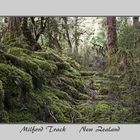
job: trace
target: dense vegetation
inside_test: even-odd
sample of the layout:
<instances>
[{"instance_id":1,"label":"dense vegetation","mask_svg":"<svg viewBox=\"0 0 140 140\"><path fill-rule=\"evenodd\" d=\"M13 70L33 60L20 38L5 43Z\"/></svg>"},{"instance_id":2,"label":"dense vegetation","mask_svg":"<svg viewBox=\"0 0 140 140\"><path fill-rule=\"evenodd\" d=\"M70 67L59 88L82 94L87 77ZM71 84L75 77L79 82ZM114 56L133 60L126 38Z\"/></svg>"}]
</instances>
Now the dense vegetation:
<instances>
[{"instance_id":1,"label":"dense vegetation","mask_svg":"<svg viewBox=\"0 0 140 140\"><path fill-rule=\"evenodd\" d=\"M0 89L0 122L3 123L140 123L140 28L139 17L133 17L133 21L130 17L57 17L1 17L0 20ZM98 29L98 33L94 30L97 25ZM88 21L92 21L89 25Z\"/></svg>"}]
</instances>

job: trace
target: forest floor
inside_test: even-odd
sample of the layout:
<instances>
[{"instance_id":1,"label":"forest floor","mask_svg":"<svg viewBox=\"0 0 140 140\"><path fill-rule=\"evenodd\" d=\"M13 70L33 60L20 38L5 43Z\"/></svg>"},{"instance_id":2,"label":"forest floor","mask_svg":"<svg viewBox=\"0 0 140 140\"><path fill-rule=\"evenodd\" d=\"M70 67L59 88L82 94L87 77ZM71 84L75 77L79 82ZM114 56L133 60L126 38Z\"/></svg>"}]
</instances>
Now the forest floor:
<instances>
[{"instance_id":1,"label":"forest floor","mask_svg":"<svg viewBox=\"0 0 140 140\"><path fill-rule=\"evenodd\" d=\"M0 122L7 123L124 123L135 122L131 113L131 109L127 103L132 102L132 99L125 95L119 98L119 91L113 81L118 75L109 75L101 73L97 71L84 71L80 70L80 65L68 56L61 54L60 56L51 50L44 52L32 52L28 50L20 48L12 48L0 52L0 117ZM116 94L111 95L112 90L116 90Z\"/></svg>"}]
</instances>

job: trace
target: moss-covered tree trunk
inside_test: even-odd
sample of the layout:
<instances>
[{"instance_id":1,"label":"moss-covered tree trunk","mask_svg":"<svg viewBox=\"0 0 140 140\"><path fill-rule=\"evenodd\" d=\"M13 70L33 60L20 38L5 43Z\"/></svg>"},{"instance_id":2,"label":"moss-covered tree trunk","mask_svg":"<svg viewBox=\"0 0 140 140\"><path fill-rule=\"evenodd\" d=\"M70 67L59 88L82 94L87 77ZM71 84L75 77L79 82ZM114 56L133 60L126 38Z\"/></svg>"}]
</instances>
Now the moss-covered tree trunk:
<instances>
[{"instance_id":1,"label":"moss-covered tree trunk","mask_svg":"<svg viewBox=\"0 0 140 140\"><path fill-rule=\"evenodd\" d=\"M21 17L9 17L8 20L8 30L12 32L13 34L13 32L20 33L21 29L20 31L21 19Z\"/></svg>"},{"instance_id":2,"label":"moss-covered tree trunk","mask_svg":"<svg viewBox=\"0 0 140 140\"><path fill-rule=\"evenodd\" d=\"M69 46L72 52L72 45L69 33L69 31L68 18L67 17L63 17L64 23L65 23L64 27L66 32L67 41Z\"/></svg>"},{"instance_id":3,"label":"moss-covered tree trunk","mask_svg":"<svg viewBox=\"0 0 140 140\"><path fill-rule=\"evenodd\" d=\"M48 43L50 48L56 49L60 52L62 52L62 49L58 39L57 40L58 34L58 28L57 30L58 26L56 20L55 21L54 17L48 17L47 22L47 27L48 39Z\"/></svg>"},{"instance_id":4,"label":"moss-covered tree trunk","mask_svg":"<svg viewBox=\"0 0 140 140\"><path fill-rule=\"evenodd\" d=\"M21 17L8 17L8 27L9 39L12 40L16 38L17 36L18 38L21 33L21 27L20 29L21 25L20 27L21 23Z\"/></svg>"},{"instance_id":5,"label":"moss-covered tree trunk","mask_svg":"<svg viewBox=\"0 0 140 140\"><path fill-rule=\"evenodd\" d=\"M116 17L110 16L112 17L107 17L107 39L108 43L107 41L108 46L107 44L108 48L108 53L109 55L113 54L117 47L117 40L116 25Z\"/></svg>"},{"instance_id":6,"label":"moss-covered tree trunk","mask_svg":"<svg viewBox=\"0 0 140 140\"><path fill-rule=\"evenodd\" d=\"M23 17L22 25L22 29L24 37L25 37L27 42L30 47L31 45L31 48L29 49L33 50L37 50L41 49L40 45L36 42L36 40L33 36L31 31L28 26L28 17Z\"/></svg>"}]
</instances>

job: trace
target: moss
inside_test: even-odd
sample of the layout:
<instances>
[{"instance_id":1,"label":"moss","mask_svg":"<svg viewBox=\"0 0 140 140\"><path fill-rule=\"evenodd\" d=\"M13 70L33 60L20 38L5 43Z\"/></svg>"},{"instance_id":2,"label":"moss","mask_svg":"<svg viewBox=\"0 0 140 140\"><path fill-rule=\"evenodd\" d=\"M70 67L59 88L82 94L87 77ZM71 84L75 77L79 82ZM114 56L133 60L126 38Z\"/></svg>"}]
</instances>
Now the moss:
<instances>
[{"instance_id":1,"label":"moss","mask_svg":"<svg viewBox=\"0 0 140 140\"><path fill-rule=\"evenodd\" d=\"M121 97L121 93L118 83L114 82L113 82L109 84L107 88L108 88L108 93L111 97L119 99Z\"/></svg>"},{"instance_id":2,"label":"moss","mask_svg":"<svg viewBox=\"0 0 140 140\"><path fill-rule=\"evenodd\" d=\"M3 53L3 58L1 55L1 59L0 61L4 63L8 63L13 65L19 68L24 70L26 72L32 76L32 77L34 88L41 88L49 76L50 77L55 75L53 74L57 74L57 70L58 70L56 65L54 64L49 63L45 61L35 58L33 58L29 56L28 57L22 56L20 57L14 56L10 54Z\"/></svg>"},{"instance_id":3,"label":"moss","mask_svg":"<svg viewBox=\"0 0 140 140\"><path fill-rule=\"evenodd\" d=\"M5 45L9 45L10 47L11 49L11 47L24 48L29 49L30 47L25 40L24 36L19 35L21 36L18 35L20 34L16 33L6 32L6 33L3 38L3 42Z\"/></svg>"},{"instance_id":4,"label":"moss","mask_svg":"<svg viewBox=\"0 0 140 140\"><path fill-rule=\"evenodd\" d=\"M34 52L36 56L37 55L46 59L46 60L50 60L56 62L64 63L65 62L60 56L55 53L51 51L47 51L49 52Z\"/></svg>"},{"instance_id":5,"label":"moss","mask_svg":"<svg viewBox=\"0 0 140 140\"><path fill-rule=\"evenodd\" d=\"M49 88L49 89L45 91L47 92L51 92L60 99L63 100L70 102L73 102L72 97L68 95L69 94L63 91L61 91L57 89L53 89Z\"/></svg>"},{"instance_id":6,"label":"moss","mask_svg":"<svg viewBox=\"0 0 140 140\"><path fill-rule=\"evenodd\" d=\"M81 122L84 123L94 123L94 118L95 112L94 114L95 110L95 105L94 104L84 103L76 106L76 110L80 112L82 117L81 118Z\"/></svg>"},{"instance_id":7,"label":"moss","mask_svg":"<svg viewBox=\"0 0 140 140\"><path fill-rule=\"evenodd\" d=\"M76 78L80 76L80 74L79 73L71 72L65 70L63 73L63 75L64 75L70 78Z\"/></svg>"},{"instance_id":8,"label":"moss","mask_svg":"<svg viewBox=\"0 0 140 140\"><path fill-rule=\"evenodd\" d=\"M99 89L99 93L102 95L107 95L108 93L108 89L104 87Z\"/></svg>"},{"instance_id":9,"label":"moss","mask_svg":"<svg viewBox=\"0 0 140 140\"><path fill-rule=\"evenodd\" d=\"M62 76L58 78L60 79L60 80L69 85L74 87L76 89L81 92L86 92L86 91L83 80L79 78L74 78L76 79L65 77L67 76Z\"/></svg>"},{"instance_id":10,"label":"moss","mask_svg":"<svg viewBox=\"0 0 140 140\"><path fill-rule=\"evenodd\" d=\"M95 112L96 114L105 113L109 113L111 111L111 107L110 106L106 101L101 101L96 105Z\"/></svg>"},{"instance_id":11,"label":"moss","mask_svg":"<svg viewBox=\"0 0 140 140\"><path fill-rule=\"evenodd\" d=\"M20 105L22 100L25 100L28 96L28 95L30 92L32 88L32 79L30 75L13 66L12 66L5 64L0 63L0 73L1 81L3 82L3 86L5 93L5 103L6 107L10 108L14 108Z\"/></svg>"},{"instance_id":12,"label":"moss","mask_svg":"<svg viewBox=\"0 0 140 140\"><path fill-rule=\"evenodd\" d=\"M21 56L25 56L33 54L32 53L32 52L26 49L14 47L12 47L8 49L7 53L10 54L11 54L15 56L19 56L20 57Z\"/></svg>"},{"instance_id":13,"label":"moss","mask_svg":"<svg viewBox=\"0 0 140 140\"><path fill-rule=\"evenodd\" d=\"M69 57L68 56L66 60L71 66L72 67L78 70L81 68L80 64L76 62L76 61Z\"/></svg>"},{"instance_id":14,"label":"moss","mask_svg":"<svg viewBox=\"0 0 140 140\"><path fill-rule=\"evenodd\" d=\"M89 96L84 93L81 93L76 89L74 87L64 83L59 87L57 88L61 88L59 89L66 92L75 100L82 100L89 99Z\"/></svg>"},{"instance_id":15,"label":"moss","mask_svg":"<svg viewBox=\"0 0 140 140\"><path fill-rule=\"evenodd\" d=\"M96 73L94 71L80 71L81 76L92 76Z\"/></svg>"},{"instance_id":16,"label":"moss","mask_svg":"<svg viewBox=\"0 0 140 140\"><path fill-rule=\"evenodd\" d=\"M3 110L3 111L0 112L0 123L9 123L9 116L7 112Z\"/></svg>"},{"instance_id":17,"label":"moss","mask_svg":"<svg viewBox=\"0 0 140 140\"><path fill-rule=\"evenodd\" d=\"M80 72L75 69L76 68L71 67L70 68L69 72L73 73L74 75L81 76L81 74L79 73Z\"/></svg>"},{"instance_id":18,"label":"moss","mask_svg":"<svg viewBox=\"0 0 140 140\"><path fill-rule=\"evenodd\" d=\"M0 110L1 112L4 108L4 92L3 88L2 81L0 81Z\"/></svg>"},{"instance_id":19,"label":"moss","mask_svg":"<svg viewBox=\"0 0 140 140\"><path fill-rule=\"evenodd\" d=\"M46 62L47 61L43 61L35 58L30 60L31 61L34 63L38 66L39 66L39 68L43 71L43 75L47 77L52 77L54 73L55 74L58 70L58 68L55 64Z\"/></svg>"},{"instance_id":20,"label":"moss","mask_svg":"<svg viewBox=\"0 0 140 140\"><path fill-rule=\"evenodd\" d=\"M124 106L128 106L128 107L135 104L135 100L133 96L131 95L127 95L123 94L125 95L121 95L121 101L123 105Z\"/></svg>"},{"instance_id":21,"label":"moss","mask_svg":"<svg viewBox=\"0 0 140 140\"><path fill-rule=\"evenodd\" d=\"M10 112L9 115L9 121L12 123L35 123L36 122L36 118L35 117L32 113L28 112L23 111L25 112L17 111L19 112L13 111L15 112Z\"/></svg>"},{"instance_id":22,"label":"moss","mask_svg":"<svg viewBox=\"0 0 140 140\"><path fill-rule=\"evenodd\" d=\"M93 84L92 88L95 90L99 90L101 86L100 83L93 82Z\"/></svg>"},{"instance_id":23,"label":"moss","mask_svg":"<svg viewBox=\"0 0 140 140\"><path fill-rule=\"evenodd\" d=\"M79 116L80 118L80 113L74 109L73 105L72 107L73 102L71 99L71 98L67 93L57 90L53 90L47 87L45 89L41 91L42 90L36 90L33 96L32 96L33 98L29 106L30 112L31 112L35 115L38 120L42 120L45 122L51 122L65 123L69 123L73 121L79 122L78 121Z\"/></svg>"},{"instance_id":24,"label":"moss","mask_svg":"<svg viewBox=\"0 0 140 140\"><path fill-rule=\"evenodd\" d=\"M56 64L57 66L59 71L61 70L65 71L63 70L70 70L71 68L69 64L65 62L62 63L58 62Z\"/></svg>"},{"instance_id":25,"label":"moss","mask_svg":"<svg viewBox=\"0 0 140 140\"><path fill-rule=\"evenodd\" d=\"M57 119L57 122L62 123L68 123L79 122L80 115L81 115L78 111L73 108L75 107L73 107L67 102L63 100L59 100L59 102L55 102L54 104L51 104L47 107L53 112L55 119L56 117L55 122Z\"/></svg>"}]
</instances>

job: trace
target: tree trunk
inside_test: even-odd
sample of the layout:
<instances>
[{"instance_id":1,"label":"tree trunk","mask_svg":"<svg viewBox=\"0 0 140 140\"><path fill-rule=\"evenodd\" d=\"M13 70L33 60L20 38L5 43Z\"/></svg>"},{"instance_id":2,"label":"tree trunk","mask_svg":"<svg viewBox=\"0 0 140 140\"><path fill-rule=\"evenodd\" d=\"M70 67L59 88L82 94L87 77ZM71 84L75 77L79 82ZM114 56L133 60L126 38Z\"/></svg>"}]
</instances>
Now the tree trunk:
<instances>
[{"instance_id":1,"label":"tree trunk","mask_svg":"<svg viewBox=\"0 0 140 140\"><path fill-rule=\"evenodd\" d=\"M8 31L13 32L11 33L16 33L14 32L19 33L20 33L21 29L20 28L21 21L21 17L9 17L8 20Z\"/></svg>"},{"instance_id":2,"label":"tree trunk","mask_svg":"<svg viewBox=\"0 0 140 140\"><path fill-rule=\"evenodd\" d=\"M40 45L37 43L32 34L29 28L28 27L28 17L23 17L22 29L24 37L26 38L28 45L29 45L31 50L37 50L41 49Z\"/></svg>"},{"instance_id":3,"label":"tree trunk","mask_svg":"<svg viewBox=\"0 0 140 140\"><path fill-rule=\"evenodd\" d=\"M108 52L110 56L113 52L114 54L114 50L115 52L117 48L117 40L116 25L116 17L107 17L107 36L108 44L107 42L108 46L107 44L108 48Z\"/></svg>"},{"instance_id":4,"label":"tree trunk","mask_svg":"<svg viewBox=\"0 0 140 140\"><path fill-rule=\"evenodd\" d=\"M63 18L65 25L65 29L68 43L70 48L72 49L72 45L69 34L69 30L67 21L67 17L63 17Z\"/></svg>"},{"instance_id":5,"label":"tree trunk","mask_svg":"<svg viewBox=\"0 0 140 140\"><path fill-rule=\"evenodd\" d=\"M78 28L77 30L78 22L78 17L75 17L75 46L74 51L77 55L78 53L78 47L79 43L78 34L78 30L77 32Z\"/></svg>"},{"instance_id":6,"label":"tree trunk","mask_svg":"<svg viewBox=\"0 0 140 140\"><path fill-rule=\"evenodd\" d=\"M140 29L140 26L139 17L133 17L133 25L136 29Z\"/></svg>"},{"instance_id":7,"label":"tree trunk","mask_svg":"<svg viewBox=\"0 0 140 140\"><path fill-rule=\"evenodd\" d=\"M59 42L57 38L57 34L55 30L52 28L55 28L51 26L54 26L52 24L54 21L54 19L53 19L49 17L48 16L47 22L47 26L48 40L49 47L54 49L54 48L58 50L60 52L62 52L62 49Z\"/></svg>"}]
</instances>

